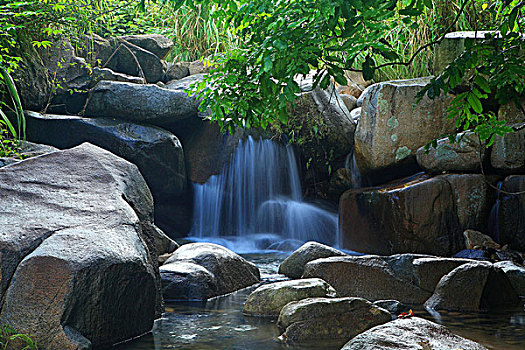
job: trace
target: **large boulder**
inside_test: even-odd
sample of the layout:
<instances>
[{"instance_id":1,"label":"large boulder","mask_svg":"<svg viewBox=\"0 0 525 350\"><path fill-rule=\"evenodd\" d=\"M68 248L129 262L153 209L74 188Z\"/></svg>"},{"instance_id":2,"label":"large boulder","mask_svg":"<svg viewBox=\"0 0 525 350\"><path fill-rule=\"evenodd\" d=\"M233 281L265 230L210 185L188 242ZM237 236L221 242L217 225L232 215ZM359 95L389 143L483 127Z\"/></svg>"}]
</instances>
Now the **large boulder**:
<instances>
[{"instance_id":1,"label":"large boulder","mask_svg":"<svg viewBox=\"0 0 525 350\"><path fill-rule=\"evenodd\" d=\"M107 63L107 67L115 71L126 74L143 78L149 83L155 83L162 80L164 76L164 72L165 68L164 64L158 56L153 53L127 41L121 38L116 38L112 43L116 53L111 57Z\"/></svg>"},{"instance_id":2,"label":"large boulder","mask_svg":"<svg viewBox=\"0 0 525 350\"><path fill-rule=\"evenodd\" d=\"M458 267L446 275L442 277L435 289L434 293L425 303L426 307L438 310L473 311L502 308L518 305L519 299L508 278L502 270L494 266L488 262L471 262Z\"/></svg>"},{"instance_id":3,"label":"large boulder","mask_svg":"<svg viewBox=\"0 0 525 350\"><path fill-rule=\"evenodd\" d=\"M506 178L503 182L502 189L507 192L517 194L511 195L501 193L501 200L497 209L497 215L496 222L499 238L498 242L503 245L508 244L509 248L519 251L525 251L525 175L514 175Z\"/></svg>"},{"instance_id":4,"label":"large boulder","mask_svg":"<svg viewBox=\"0 0 525 350\"><path fill-rule=\"evenodd\" d=\"M502 170L508 173L523 173L525 170L525 124L521 123L514 126L521 128L520 130L507 134L503 137L499 136L495 139L491 155L491 163L494 168Z\"/></svg>"},{"instance_id":5,"label":"large boulder","mask_svg":"<svg viewBox=\"0 0 525 350\"><path fill-rule=\"evenodd\" d=\"M284 332L279 338L288 343L297 343L315 340L340 340L342 345L351 338L375 326L391 321L391 316L389 312L376 306L363 298L308 298L299 301L291 302L282 308L278 320L278 327Z\"/></svg>"},{"instance_id":6,"label":"large boulder","mask_svg":"<svg viewBox=\"0 0 525 350\"><path fill-rule=\"evenodd\" d=\"M405 303L414 304L421 304L431 296L431 291L425 290L418 286L414 280L412 268L412 260L422 256L406 254L389 257L371 256L361 256L333 257L315 260L306 264L303 278L320 278L329 283L337 292L338 296L360 297L369 300L395 299Z\"/></svg>"},{"instance_id":7,"label":"large boulder","mask_svg":"<svg viewBox=\"0 0 525 350\"><path fill-rule=\"evenodd\" d=\"M164 295L170 299L199 299L203 300L212 297L229 293L255 284L260 281L260 274L257 267L240 256L224 247L210 243L191 243L183 245L175 251L162 267L161 273ZM196 288L199 291L194 295L189 294ZM202 269L194 265L202 267Z\"/></svg>"},{"instance_id":8,"label":"large boulder","mask_svg":"<svg viewBox=\"0 0 525 350\"><path fill-rule=\"evenodd\" d=\"M117 342L143 334L152 328L154 319L161 314L160 280L156 260L155 235L159 233L153 225L153 201L148 188L136 166L96 146L84 144L73 149L51 153L0 169L0 196L2 200L2 214L0 218L1 300L0 323L8 323L20 332L34 335L41 349L83 349L108 347Z\"/></svg>"},{"instance_id":9,"label":"large boulder","mask_svg":"<svg viewBox=\"0 0 525 350\"><path fill-rule=\"evenodd\" d=\"M461 265L472 262L470 259L450 258L438 257L425 257L413 260L414 274L418 286L427 291L433 291L442 277Z\"/></svg>"},{"instance_id":10,"label":"large boulder","mask_svg":"<svg viewBox=\"0 0 525 350\"><path fill-rule=\"evenodd\" d=\"M516 292L519 296L525 296L525 267L517 265L511 261L502 261L494 264L495 267L500 268L504 271Z\"/></svg>"},{"instance_id":11,"label":"large boulder","mask_svg":"<svg viewBox=\"0 0 525 350\"><path fill-rule=\"evenodd\" d=\"M89 142L105 149L137 165L145 179L156 201L172 199L185 195L187 184L184 154L180 141L171 133L158 127L136 124L109 118L85 118L74 116L46 115L33 112L26 112L27 134L28 140L53 146L64 149L76 146L84 142Z\"/></svg>"},{"instance_id":12,"label":"large boulder","mask_svg":"<svg viewBox=\"0 0 525 350\"><path fill-rule=\"evenodd\" d=\"M390 175L381 174L382 178L375 181L380 182L401 175L408 175L417 169L415 162L415 152L431 140L444 134L455 131L454 122L446 117L450 101L449 97L441 96L432 100L425 96L418 103L417 93L430 81L427 77L417 79L383 82L372 85L363 93L362 109L359 123L355 133L355 153L358 166L362 172L371 176L382 170L389 169Z\"/></svg>"},{"instance_id":13,"label":"large boulder","mask_svg":"<svg viewBox=\"0 0 525 350\"><path fill-rule=\"evenodd\" d=\"M479 344L451 333L446 327L418 317L400 319L381 325L375 327L351 339L341 350L392 350L401 349L405 350L409 349L413 350L426 349L457 349L480 350L488 350Z\"/></svg>"},{"instance_id":14,"label":"large boulder","mask_svg":"<svg viewBox=\"0 0 525 350\"><path fill-rule=\"evenodd\" d=\"M123 41L128 42L152 53L162 59L166 58L169 52L173 47L173 41L165 36L158 34L147 34L143 35L130 35L122 36L117 38Z\"/></svg>"},{"instance_id":15,"label":"large boulder","mask_svg":"<svg viewBox=\"0 0 525 350\"><path fill-rule=\"evenodd\" d=\"M380 254L389 254L407 252L441 255L453 255L464 247L462 233L466 228L485 229L495 196L494 192L486 182L484 176L477 174L463 174L461 175L446 175L433 177L423 176L376 188L353 189L346 192L340 197L339 210L343 247L361 252Z\"/></svg>"},{"instance_id":16,"label":"large boulder","mask_svg":"<svg viewBox=\"0 0 525 350\"><path fill-rule=\"evenodd\" d=\"M304 271L304 266L309 262L320 258L324 258L334 256L344 256L346 254L334 248L317 242L308 242L303 245L284 260L279 267L279 273L291 278L300 278Z\"/></svg>"},{"instance_id":17,"label":"large boulder","mask_svg":"<svg viewBox=\"0 0 525 350\"><path fill-rule=\"evenodd\" d=\"M177 62L179 63L172 64L168 63L168 67L165 73L164 80L165 82L169 82L173 80L179 80L184 78L190 75L189 68L189 63L187 62Z\"/></svg>"},{"instance_id":18,"label":"large boulder","mask_svg":"<svg viewBox=\"0 0 525 350\"><path fill-rule=\"evenodd\" d=\"M247 315L258 316L270 316L277 317L284 306L292 301L296 301L308 298L319 297L335 297L337 292L326 282L317 278L295 280L278 282L260 286L249 295L244 305L243 313Z\"/></svg>"},{"instance_id":19,"label":"large boulder","mask_svg":"<svg viewBox=\"0 0 525 350\"><path fill-rule=\"evenodd\" d=\"M440 173L444 171L461 172L472 172L479 171L488 153L484 144L481 144L476 134L472 132L466 132L457 135L454 143L450 142L449 138L438 139L436 148L432 147L427 151L424 147L419 148L416 153L416 158L419 166L426 171L432 173Z\"/></svg>"},{"instance_id":20,"label":"large boulder","mask_svg":"<svg viewBox=\"0 0 525 350\"><path fill-rule=\"evenodd\" d=\"M390 254L404 252L424 253L439 255L447 255L460 251L463 242L452 191L448 182L439 176L434 178L424 178L399 185L385 186L377 189L371 188L349 190L341 196L339 204L340 223L343 239L343 247L362 252L380 254Z\"/></svg>"},{"instance_id":21,"label":"large boulder","mask_svg":"<svg viewBox=\"0 0 525 350\"><path fill-rule=\"evenodd\" d=\"M165 264L160 267L163 298L169 300L205 300L220 295L221 293L218 288L216 279L214 275L204 267L192 262L186 261L178 261Z\"/></svg>"},{"instance_id":22,"label":"large boulder","mask_svg":"<svg viewBox=\"0 0 525 350\"><path fill-rule=\"evenodd\" d=\"M101 81L94 87L88 100L85 115L91 117L100 117L117 118L128 121L153 124L159 126L167 128L178 121L197 116L197 110L198 102L183 92L162 88L156 85L143 85L121 82Z\"/></svg>"}]
</instances>

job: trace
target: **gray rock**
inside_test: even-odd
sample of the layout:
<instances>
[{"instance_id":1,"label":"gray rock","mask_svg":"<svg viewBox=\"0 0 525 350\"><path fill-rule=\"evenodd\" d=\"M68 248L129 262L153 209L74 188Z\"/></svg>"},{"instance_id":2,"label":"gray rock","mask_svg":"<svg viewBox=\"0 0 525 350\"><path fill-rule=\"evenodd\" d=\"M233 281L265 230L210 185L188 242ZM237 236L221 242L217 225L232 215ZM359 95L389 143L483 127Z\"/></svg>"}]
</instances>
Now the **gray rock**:
<instances>
[{"instance_id":1,"label":"gray rock","mask_svg":"<svg viewBox=\"0 0 525 350\"><path fill-rule=\"evenodd\" d=\"M26 141L22 146L20 153L21 158L17 156L5 157L0 157L0 167L20 162L26 159L57 151L58 149L54 147L46 145Z\"/></svg>"},{"instance_id":2,"label":"gray rock","mask_svg":"<svg viewBox=\"0 0 525 350\"><path fill-rule=\"evenodd\" d=\"M298 301L291 302L282 308L278 320L278 327L284 332L279 338L287 343L297 343L315 340L340 340L342 345L354 336L375 326L391 321L390 313L361 298L308 298Z\"/></svg>"},{"instance_id":3,"label":"gray rock","mask_svg":"<svg viewBox=\"0 0 525 350\"><path fill-rule=\"evenodd\" d=\"M192 75L184 77L178 80L171 81L166 84L166 88L172 90L176 91L183 92L183 90L188 89L190 85L202 81L204 77L204 74L194 74L196 75Z\"/></svg>"},{"instance_id":4,"label":"gray rock","mask_svg":"<svg viewBox=\"0 0 525 350\"><path fill-rule=\"evenodd\" d=\"M350 111L350 116L353 121L357 123L358 123L359 120L361 115L362 107L358 107Z\"/></svg>"},{"instance_id":5,"label":"gray rock","mask_svg":"<svg viewBox=\"0 0 525 350\"><path fill-rule=\"evenodd\" d=\"M347 94L340 94L340 96L348 110L349 111L351 111L357 107L357 100L354 96Z\"/></svg>"},{"instance_id":6,"label":"gray rock","mask_svg":"<svg viewBox=\"0 0 525 350\"><path fill-rule=\"evenodd\" d=\"M416 350L425 349L424 345L428 344L426 348L431 349L457 349L480 350L488 350L479 344L467 339L463 338L452 333L445 327L418 317L412 317L397 320L375 327L351 339L341 350L393 350L398 349L409 350Z\"/></svg>"},{"instance_id":7,"label":"gray rock","mask_svg":"<svg viewBox=\"0 0 525 350\"><path fill-rule=\"evenodd\" d=\"M407 313L409 312L410 308L409 306L402 303L396 300L378 300L373 303L373 305L386 310L389 311L393 318L397 318L397 316L404 312Z\"/></svg>"},{"instance_id":8,"label":"gray rock","mask_svg":"<svg viewBox=\"0 0 525 350\"><path fill-rule=\"evenodd\" d=\"M143 35L128 35L119 37L118 39L124 40L139 47L152 53L162 59L166 58L169 52L173 47L173 41L165 36L158 34L147 34Z\"/></svg>"},{"instance_id":9,"label":"gray rock","mask_svg":"<svg viewBox=\"0 0 525 350\"><path fill-rule=\"evenodd\" d=\"M161 280L163 297L168 300L205 300L212 297L218 296L220 294L215 276L205 268L192 262L178 261L174 261L160 267Z\"/></svg>"},{"instance_id":10,"label":"gray rock","mask_svg":"<svg viewBox=\"0 0 525 350\"><path fill-rule=\"evenodd\" d=\"M205 66L203 62L199 60L191 62L190 62L188 67L190 76L191 75L195 75L208 73L210 72L210 68L209 66Z\"/></svg>"},{"instance_id":11,"label":"gray rock","mask_svg":"<svg viewBox=\"0 0 525 350\"><path fill-rule=\"evenodd\" d=\"M446 118L450 97L443 96L432 100L425 96L418 104L416 94L430 81L427 77L408 80L403 80L377 83L369 87L363 94L361 117L355 133L356 152L355 153L358 166L362 173L372 173L387 169L404 172L408 176L415 165L415 152L434 138L455 130L454 122Z\"/></svg>"},{"instance_id":12,"label":"gray rock","mask_svg":"<svg viewBox=\"0 0 525 350\"><path fill-rule=\"evenodd\" d=\"M451 144L448 138L444 138L439 140L436 148L431 147L428 152L422 147L417 150L416 156L419 166L428 172L435 173L440 173L444 171L448 171L457 172L466 171L470 172L479 171L482 163L485 159L487 154L485 145L480 143L477 135L472 132L466 132L457 135L456 142Z\"/></svg>"},{"instance_id":13,"label":"gray rock","mask_svg":"<svg viewBox=\"0 0 525 350\"><path fill-rule=\"evenodd\" d=\"M89 142L105 149L137 165L145 179L156 200L171 199L184 195L187 189L187 183L184 154L180 141L171 133L158 127L142 125L106 118L85 118L73 116L45 115L34 112L26 112L27 138L32 141L52 145L59 148L68 148L76 146L84 142Z\"/></svg>"},{"instance_id":14,"label":"gray rock","mask_svg":"<svg viewBox=\"0 0 525 350\"><path fill-rule=\"evenodd\" d=\"M416 284L411 270L412 260L421 256L405 254L391 257L369 256L361 256L333 257L315 260L306 264L303 278L321 278L334 287L339 297L346 296L360 297L369 300L395 299L404 303L415 304L421 304L430 297L431 293L421 288Z\"/></svg>"},{"instance_id":15,"label":"gray rock","mask_svg":"<svg viewBox=\"0 0 525 350\"><path fill-rule=\"evenodd\" d=\"M73 149L51 153L0 169L0 196L2 200L0 223L1 308L0 323L8 322L20 332L34 335L41 349L80 349L89 346L100 348L143 334L152 328L154 319L161 314L160 278L157 267L153 231L153 202L150 192L137 167L118 157L93 145L84 144Z\"/></svg>"},{"instance_id":16,"label":"gray rock","mask_svg":"<svg viewBox=\"0 0 525 350\"><path fill-rule=\"evenodd\" d=\"M525 124L516 124L515 127L522 127L522 129L505 135L504 137L496 136L491 155L491 163L494 168L513 173L522 173L525 169Z\"/></svg>"},{"instance_id":17,"label":"gray rock","mask_svg":"<svg viewBox=\"0 0 525 350\"><path fill-rule=\"evenodd\" d=\"M197 112L198 102L181 92L159 87L156 85L143 85L119 82L101 81L94 88L87 104L85 115L92 117L100 117L117 118L128 121L152 124L163 127L168 127L176 122L197 116Z\"/></svg>"},{"instance_id":18,"label":"gray rock","mask_svg":"<svg viewBox=\"0 0 525 350\"><path fill-rule=\"evenodd\" d=\"M148 83L155 83L163 79L164 73L164 65L160 58L155 54L129 42L125 42L121 38L117 38L116 42L113 45L116 51L107 64L107 67L115 71L133 76L144 77Z\"/></svg>"},{"instance_id":19,"label":"gray rock","mask_svg":"<svg viewBox=\"0 0 525 350\"><path fill-rule=\"evenodd\" d=\"M468 228L481 229L487 227L490 212L496 198L494 192L481 174L461 174L431 177L421 176L374 188L350 189L341 196L339 203L339 215L343 247L361 252L379 254L391 254L409 251L417 253L447 256L454 254L464 247L463 231Z\"/></svg>"},{"instance_id":20,"label":"gray rock","mask_svg":"<svg viewBox=\"0 0 525 350\"><path fill-rule=\"evenodd\" d=\"M210 243L191 243L183 245L175 251L171 257L166 262L164 266L175 264L182 262L189 262L199 265L207 270L214 278L217 289L217 294L208 297L226 294L252 285L260 281L260 274L258 269L254 264L247 261L245 259L224 247ZM191 269L186 274L197 274L197 276L189 276L185 279L192 281L201 281L208 285L208 280L203 278L201 270ZM172 285L172 290L185 291L184 286L178 286ZM185 298L184 293L180 297L172 293L170 295L172 299ZM182 279L178 283L184 284L186 280ZM208 289L210 287L201 287Z\"/></svg>"},{"instance_id":21,"label":"gray rock","mask_svg":"<svg viewBox=\"0 0 525 350\"><path fill-rule=\"evenodd\" d=\"M108 68L102 68L94 67L92 75L92 85L96 85L100 81L104 80L109 81L114 81L131 83L140 84L144 83L143 79L139 77L127 75L122 73L115 72Z\"/></svg>"},{"instance_id":22,"label":"gray rock","mask_svg":"<svg viewBox=\"0 0 525 350\"><path fill-rule=\"evenodd\" d=\"M500 268L504 271L516 292L519 296L525 296L525 267L516 264L510 261L502 261L494 264L495 267Z\"/></svg>"},{"instance_id":23,"label":"gray rock","mask_svg":"<svg viewBox=\"0 0 525 350\"><path fill-rule=\"evenodd\" d=\"M179 62L168 66L167 72L166 70L164 81L168 82L174 80L179 80L186 77L190 75L189 68L189 63L187 62Z\"/></svg>"},{"instance_id":24,"label":"gray rock","mask_svg":"<svg viewBox=\"0 0 525 350\"><path fill-rule=\"evenodd\" d=\"M314 297L335 297L337 292L326 282L317 278L295 280L278 282L260 286L249 295L244 305L243 313L248 315L257 316L278 316L282 308L287 304L291 302Z\"/></svg>"},{"instance_id":25,"label":"gray rock","mask_svg":"<svg viewBox=\"0 0 525 350\"><path fill-rule=\"evenodd\" d=\"M79 43L78 52L80 56L84 58L93 66L105 67L109 59L115 51L116 47L114 47L114 39L110 41L110 40L103 38L97 34L91 33L91 35L86 35L81 43Z\"/></svg>"},{"instance_id":26,"label":"gray rock","mask_svg":"<svg viewBox=\"0 0 525 350\"><path fill-rule=\"evenodd\" d=\"M446 258L440 257L428 257L424 258L418 258L413 261L414 273L417 280L417 284L423 289L433 293L436 286L442 277L461 265L472 262L470 259Z\"/></svg>"},{"instance_id":27,"label":"gray rock","mask_svg":"<svg viewBox=\"0 0 525 350\"><path fill-rule=\"evenodd\" d=\"M494 267L491 263L479 261L461 265L446 275L442 277L435 289L434 294L425 302L425 306L437 310L476 311L505 307L514 306L519 303L519 299L508 278L503 271L499 268Z\"/></svg>"},{"instance_id":28,"label":"gray rock","mask_svg":"<svg viewBox=\"0 0 525 350\"><path fill-rule=\"evenodd\" d=\"M320 258L324 258L334 256L344 256L346 254L334 248L317 242L307 242L285 259L279 267L279 273L291 278L300 278L303 273L306 263Z\"/></svg>"}]
</instances>

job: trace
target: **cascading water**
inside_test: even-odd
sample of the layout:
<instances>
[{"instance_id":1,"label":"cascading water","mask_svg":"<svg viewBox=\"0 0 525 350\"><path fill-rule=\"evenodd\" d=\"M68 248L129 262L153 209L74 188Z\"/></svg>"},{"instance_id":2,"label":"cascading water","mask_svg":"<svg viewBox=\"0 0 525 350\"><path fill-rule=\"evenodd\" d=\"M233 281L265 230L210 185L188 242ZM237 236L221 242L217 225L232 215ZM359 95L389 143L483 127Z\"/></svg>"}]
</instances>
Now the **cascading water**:
<instances>
[{"instance_id":1,"label":"cascading water","mask_svg":"<svg viewBox=\"0 0 525 350\"><path fill-rule=\"evenodd\" d=\"M217 242L238 252L265 249L287 250L294 249L305 241L312 240L337 246L339 242L338 219L336 214L304 201L302 195L299 173L293 148L270 140L255 140L250 136L246 141L241 142L220 174L212 176L205 184L194 184L194 217L192 235L194 239Z\"/></svg>"}]
</instances>

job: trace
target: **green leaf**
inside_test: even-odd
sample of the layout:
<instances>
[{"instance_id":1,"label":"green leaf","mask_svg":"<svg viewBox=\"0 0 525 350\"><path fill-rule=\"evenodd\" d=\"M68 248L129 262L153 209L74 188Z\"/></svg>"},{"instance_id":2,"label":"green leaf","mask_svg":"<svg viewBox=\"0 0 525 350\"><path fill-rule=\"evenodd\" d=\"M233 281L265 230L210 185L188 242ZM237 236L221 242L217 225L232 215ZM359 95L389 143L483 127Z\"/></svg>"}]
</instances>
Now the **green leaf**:
<instances>
[{"instance_id":1,"label":"green leaf","mask_svg":"<svg viewBox=\"0 0 525 350\"><path fill-rule=\"evenodd\" d=\"M473 109L476 113L481 113L483 112L483 108L481 102L478 97L474 94L473 93L469 93L467 99L467 100L469 104Z\"/></svg>"},{"instance_id":2,"label":"green leaf","mask_svg":"<svg viewBox=\"0 0 525 350\"><path fill-rule=\"evenodd\" d=\"M372 80L374 76L375 68L375 63L371 56L367 56L362 66L363 74L363 78L366 80Z\"/></svg>"}]
</instances>

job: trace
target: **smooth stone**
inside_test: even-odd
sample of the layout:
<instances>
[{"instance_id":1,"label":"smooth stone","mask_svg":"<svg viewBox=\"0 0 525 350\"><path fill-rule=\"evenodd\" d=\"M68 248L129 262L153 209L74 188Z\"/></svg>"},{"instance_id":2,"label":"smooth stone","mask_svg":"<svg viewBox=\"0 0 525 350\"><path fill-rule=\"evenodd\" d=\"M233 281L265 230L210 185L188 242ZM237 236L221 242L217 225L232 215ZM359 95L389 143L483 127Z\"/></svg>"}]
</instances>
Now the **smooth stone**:
<instances>
[{"instance_id":1,"label":"smooth stone","mask_svg":"<svg viewBox=\"0 0 525 350\"><path fill-rule=\"evenodd\" d=\"M397 316L404 312L407 313L409 312L410 308L409 306L402 303L396 300L379 300L372 303L378 307L386 310L389 311L393 318L397 318Z\"/></svg>"},{"instance_id":2,"label":"smooth stone","mask_svg":"<svg viewBox=\"0 0 525 350\"><path fill-rule=\"evenodd\" d=\"M165 264L160 267L160 272L162 288L162 293L165 300L205 300L212 297L218 296L220 293L215 276L205 268L192 262L179 261L175 261L170 263Z\"/></svg>"},{"instance_id":3,"label":"smooth stone","mask_svg":"<svg viewBox=\"0 0 525 350\"><path fill-rule=\"evenodd\" d=\"M354 336L375 326L391 321L391 314L362 298L318 298L305 299L288 303L282 309L279 315L277 325L283 332L279 339L290 344L323 339L330 340L340 340L342 345Z\"/></svg>"},{"instance_id":4,"label":"smooth stone","mask_svg":"<svg viewBox=\"0 0 525 350\"><path fill-rule=\"evenodd\" d=\"M189 63L187 62L179 62L168 66L168 68L165 73L164 80L165 82L169 82L173 80L179 80L184 78L190 75L189 68Z\"/></svg>"},{"instance_id":5,"label":"smooth stone","mask_svg":"<svg viewBox=\"0 0 525 350\"><path fill-rule=\"evenodd\" d=\"M472 262L470 259L446 258L442 257L429 257L425 258L421 258L413 260L414 271L418 284L421 288L432 293L442 277L461 265Z\"/></svg>"},{"instance_id":6,"label":"smooth stone","mask_svg":"<svg viewBox=\"0 0 525 350\"><path fill-rule=\"evenodd\" d=\"M278 271L279 273L291 278L300 278L303 274L305 265L309 262L320 258L324 258L334 256L344 256L346 254L334 248L317 242L307 242L285 259L281 264Z\"/></svg>"},{"instance_id":7,"label":"smooth stone","mask_svg":"<svg viewBox=\"0 0 525 350\"><path fill-rule=\"evenodd\" d=\"M425 307L437 310L472 311L477 311L494 309L498 309L515 306L519 303L519 299L509 279L501 269L488 262L480 262L482 261L464 264L451 271L450 273L442 277L435 289L434 293L425 303Z\"/></svg>"},{"instance_id":8,"label":"smooth stone","mask_svg":"<svg viewBox=\"0 0 525 350\"><path fill-rule=\"evenodd\" d=\"M416 317L411 317L396 320L373 328L360 334L349 341L341 350L393 350L398 349L402 350L445 349L487 350L484 346L467 339L463 338L452 333L445 327L430 321Z\"/></svg>"},{"instance_id":9,"label":"smooth stone","mask_svg":"<svg viewBox=\"0 0 525 350\"><path fill-rule=\"evenodd\" d=\"M335 297L337 292L326 282L318 278L309 278L296 280L277 282L260 286L249 295L244 305L243 314L254 316L278 316L282 308L287 304L291 302L314 297Z\"/></svg>"},{"instance_id":10,"label":"smooth stone","mask_svg":"<svg viewBox=\"0 0 525 350\"><path fill-rule=\"evenodd\" d=\"M0 298L1 302L0 323L8 323L20 332L34 335L41 349L83 349L89 347L103 348L140 335L151 330L154 320L161 315L160 278L157 265L157 254L154 235L159 233L153 223L153 200L147 185L136 166L101 148L88 144L83 144L72 149L53 152L0 169L0 196L2 200L2 214L0 218Z\"/></svg>"},{"instance_id":11,"label":"smooth stone","mask_svg":"<svg viewBox=\"0 0 525 350\"><path fill-rule=\"evenodd\" d=\"M197 109L198 103L195 99L188 97L183 91L176 91L150 84L136 84L120 82L100 81L93 89L86 108L85 116L94 117L99 117L118 118L126 121L151 124L162 127L167 128L177 122L183 120L197 116Z\"/></svg>"},{"instance_id":12,"label":"smooth stone","mask_svg":"<svg viewBox=\"0 0 525 350\"><path fill-rule=\"evenodd\" d=\"M226 248L216 244L208 243L192 243L185 244L178 248L166 262L164 266L181 262L191 262L201 266L207 270L215 277L218 293L217 295L224 295L260 282L260 272L256 265L246 260L240 256Z\"/></svg>"}]
</instances>

